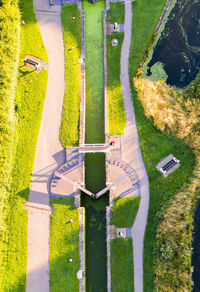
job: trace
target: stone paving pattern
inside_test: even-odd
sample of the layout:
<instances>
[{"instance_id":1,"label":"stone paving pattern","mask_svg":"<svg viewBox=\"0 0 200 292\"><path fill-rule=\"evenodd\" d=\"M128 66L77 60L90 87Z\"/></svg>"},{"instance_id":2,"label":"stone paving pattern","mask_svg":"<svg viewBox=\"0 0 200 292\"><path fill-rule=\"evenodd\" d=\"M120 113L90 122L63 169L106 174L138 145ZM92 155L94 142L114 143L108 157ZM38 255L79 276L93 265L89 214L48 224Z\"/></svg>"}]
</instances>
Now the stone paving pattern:
<instances>
[{"instance_id":1,"label":"stone paving pattern","mask_svg":"<svg viewBox=\"0 0 200 292\"><path fill-rule=\"evenodd\" d=\"M69 147L67 148L66 149L66 162L60 166L57 170L60 173L65 176L66 176L73 181L82 185L83 183L83 173L84 161L84 157L83 153L79 153L78 147ZM51 197L57 197L61 196L70 197L74 197L79 191L71 184L65 181L59 177L54 174L54 175L51 181L50 191Z\"/></svg>"}]
</instances>

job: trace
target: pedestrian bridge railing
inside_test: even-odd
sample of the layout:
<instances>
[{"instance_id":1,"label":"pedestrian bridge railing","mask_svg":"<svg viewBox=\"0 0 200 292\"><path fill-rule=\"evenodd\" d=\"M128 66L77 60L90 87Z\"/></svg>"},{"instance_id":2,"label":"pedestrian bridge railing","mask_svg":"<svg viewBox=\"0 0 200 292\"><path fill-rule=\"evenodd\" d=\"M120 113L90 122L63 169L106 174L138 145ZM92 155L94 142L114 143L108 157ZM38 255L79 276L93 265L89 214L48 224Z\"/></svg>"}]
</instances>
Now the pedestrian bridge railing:
<instances>
[{"instance_id":1,"label":"pedestrian bridge railing","mask_svg":"<svg viewBox=\"0 0 200 292\"><path fill-rule=\"evenodd\" d=\"M80 144L79 148L79 152L82 153L94 153L103 152L107 152L111 149L112 145L108 144Z\"/></svg>"}]
</instances>

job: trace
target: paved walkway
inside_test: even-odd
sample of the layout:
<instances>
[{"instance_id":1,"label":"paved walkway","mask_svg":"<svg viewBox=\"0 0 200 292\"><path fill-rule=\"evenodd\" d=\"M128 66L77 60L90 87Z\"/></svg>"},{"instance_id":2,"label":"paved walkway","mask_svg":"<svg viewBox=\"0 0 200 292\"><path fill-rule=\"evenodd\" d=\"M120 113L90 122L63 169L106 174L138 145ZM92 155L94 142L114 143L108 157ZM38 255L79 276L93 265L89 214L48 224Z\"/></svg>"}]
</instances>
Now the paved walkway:
<instances>
[{"instance_id":1,"label":"paved walkway","mask_svg":"<svg viewBox=\"0 0 200 292\"><path fill-rule=\"evenodd\" d=\"M131 92L129 80L129 74L128 70L129 66L129 52L131 41L132 19L132 3L125 0L125 15L124 32L125 32L121 55L121 79L122 91L124 103L126 118L126 124L123 136L122 137L122 157L123 161L127 162L136 172L140 182L140 188L141 200L139 208L134 225L132 229L133 248L134 260L134 278L135 292L143 292L143 242L147 219L149 202L149 188L148 179L144 165L143 160L141 153L137 128L133 105Z\"/></svg>"},{"instance_id":2,"label":"paved walkway","mask_svg":"<svg viewBox=\"0 0 200 292\"><path fill-rule=\"evenodd\" d=\"M41 124L38 138L32 178L28 206L25 207L28 209L28 248L27 271L27 279L26 292L49 292L49 238L50 212L45 210L49 204L49 186L52 173L57 167L65 162L65 152L59 140L59 130L61 119L62 108L64 93L64 55L63 38L60 17L60 6L55 6L49 7L49 0L34 0L34 7L45 47L46 47L49 59L48 78L48 83ZM34 208L30 206L32 201Z\"/></svg>"}]
</instances>

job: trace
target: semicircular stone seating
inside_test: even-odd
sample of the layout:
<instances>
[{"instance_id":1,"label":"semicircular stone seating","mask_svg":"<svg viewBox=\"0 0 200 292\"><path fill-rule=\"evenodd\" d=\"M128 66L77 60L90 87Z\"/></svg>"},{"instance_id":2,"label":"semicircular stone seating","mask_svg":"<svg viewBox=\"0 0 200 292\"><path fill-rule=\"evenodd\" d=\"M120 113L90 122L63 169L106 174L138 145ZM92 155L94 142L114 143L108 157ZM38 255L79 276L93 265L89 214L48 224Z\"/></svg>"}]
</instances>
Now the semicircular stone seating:
<instances>
[{"instance_id":1,"label":"semicircular stone seating","mask_svg":"<svg viewBox=\"0 0 200 292\"><path fill-rule=\"evenodd\" d=\"M56 171L65 176L66 176L73 181L81 185L83 181L83 165L84 161L83 156L78 150L78 147L69 147L71 148L66 148L66 162L57 169ZM67 182L54 173L54 174L51 181L50 188L50 193L51 197L56 197L65 196L72 197L76 195L78 190L73 185L68 182Z\"/></svg>"},{"instance_id":2,"label":"semicircular stone seating","mask_svg":"<svg viewBox=\"0 0 200 292\"><path fill-rule=\"evenodd\" d=\"M128 177L128 178L115 185L112 192L114 197L115 196L119 196L123 197L126 196L130 197L135 196L140 196L140 186L139 179L134 169L127 163L121 160L112 159L108 159L107 161L106 159L106 167L108 172L109 170L112 182L116 180L121 176L132 171Z\"/></svg>"}]
</instances>

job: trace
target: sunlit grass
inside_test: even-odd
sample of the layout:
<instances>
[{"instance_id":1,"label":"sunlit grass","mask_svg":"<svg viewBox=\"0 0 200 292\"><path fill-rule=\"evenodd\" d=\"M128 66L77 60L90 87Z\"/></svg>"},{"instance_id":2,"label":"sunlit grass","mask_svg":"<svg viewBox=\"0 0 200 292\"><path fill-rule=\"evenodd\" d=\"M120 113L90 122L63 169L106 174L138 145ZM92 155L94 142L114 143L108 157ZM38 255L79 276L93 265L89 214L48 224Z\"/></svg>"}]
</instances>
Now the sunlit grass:
<instances>
[{"instance_id":1,"label":"sunlit grass","mask_svg":"<svg viewBox=\"0 0 200 292\"><path fill-rule=\"evenodd\" d=\"M52 198L51 201L54 211L51 216L50 237L50 292L62 292L66 291L73 292L79 291L79 281L77 278L77 273L79 269L79 209L74 207L74 198ZM72 259L72 262L69 260ZM74 220L71 222L70 220Z\"/></svg>"},{"instance_id":2,"label":"sunlit grass","mask_svg":"<svg viewBox=\"0 0 200 292\"><path fill-rule=\"evenodd\" d=\"M79 137L79 120L80 102L80 98L81 72L79 59L81 55L81 21L80 12L77 8L77 5L66 5L62 6L62 10L61 14L62 20L63 32L65 51L65 92L60 133L60 137L61 141L65 147L69 146L78 145ZM75 20L71 19L75 16Z\"/></svg>"},{"instance_id":3,"label":"sunlit grass","mask_svg":"<svg viewBox=\"0 0 200 292\"><path fill-rule=\"evenodd\" d=\"M140 201L140 197L116 197L114 201L114 205L112 208L112 215L111 219L110 224L116 224L114 225L118 228L130 228L132 227L136 217L139 206Z\"/></svg>"},{"instance_id":4,"label":"sunlit grass","mask_svg":"<svg viewBox=\"0 0 200 292\"><path fill-rule=\"evenodd\" d=\"M124 37L124 32L116 32L109 35L107 35L107 85L108 107L109 129L109 135L116 135L123 134L124 129L126 120L125 115L123 103L121 87L120 78L120 66L121 48ZM124 5L121 3L111 3L110 9L108 12L107 21L113 23L117 22L119 24L124 24ZM118 46L112 46L112 39L117 37L118 41Z\"/></svg>"},{"instance_id":5,"label":"sunlit grass","mask_svg":"<svg viewBox=\"0 0 200 292\"><path fill-rule=\"evenodd\" d=\"M15 144L15 151L14 164L12 174L12 184L8 194L5 210L7 219L6 222L6 229L4 235L3 249L1 252L1 258L3 261L1 268L1 274L3 278L0 282L0 291L25 291L26 281L27 242L27 213L22 207L22 203L28 199L30 184L31 174L33 166L35 151L38 133L41 119L43 104L45 96L47 80L47 71L43 69L41 73L31 72L26 68L19 68L18 81L16 90L15 109L16 121ZM47 56L33 10L33 6L32 1L21 0L20 5L22 16L25 24L21 26L21 46L20 59L22 59L28 54L35 56L47 62Z\"/></svg>"}]
</instances>

